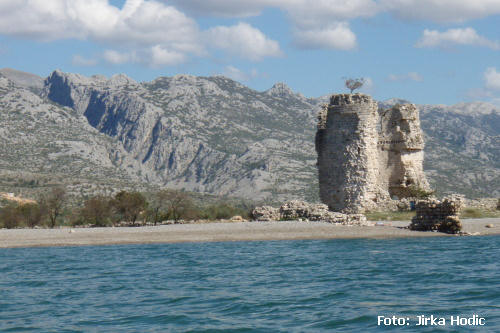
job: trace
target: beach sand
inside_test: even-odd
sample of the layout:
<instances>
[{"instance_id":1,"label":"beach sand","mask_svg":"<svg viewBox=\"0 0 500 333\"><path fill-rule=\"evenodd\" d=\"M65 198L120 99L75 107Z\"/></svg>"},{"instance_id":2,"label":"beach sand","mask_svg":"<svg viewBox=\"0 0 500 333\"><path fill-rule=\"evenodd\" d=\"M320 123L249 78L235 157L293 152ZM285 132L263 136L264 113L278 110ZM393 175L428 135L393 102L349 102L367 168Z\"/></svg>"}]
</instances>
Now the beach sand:
<instances>
[{"instance_id":1,"label":"beach sand","mask_svg":"<svg viewBox=\"0 0 500 333\"><path fill-rule=\"evenodd\" d=\"M0 229L0 248L21 247L50 246L106 245L117 244L137 244L160 243L193 242L270 240L321 239L378 238L455 236L441 233L412 231L401 228L408 226L409 221L399 221L383 222L384 226L345 226L321 222L308 222L291 221L287 222L242 222L220 223L184 224L138 227L104 228L71 228L67 227L56 229ZM500 235L500 218L472 219L462 220L466 232L478 235ZM486 228L487 224L493 224L494 228Z\"/></svg>"}]
</instances>

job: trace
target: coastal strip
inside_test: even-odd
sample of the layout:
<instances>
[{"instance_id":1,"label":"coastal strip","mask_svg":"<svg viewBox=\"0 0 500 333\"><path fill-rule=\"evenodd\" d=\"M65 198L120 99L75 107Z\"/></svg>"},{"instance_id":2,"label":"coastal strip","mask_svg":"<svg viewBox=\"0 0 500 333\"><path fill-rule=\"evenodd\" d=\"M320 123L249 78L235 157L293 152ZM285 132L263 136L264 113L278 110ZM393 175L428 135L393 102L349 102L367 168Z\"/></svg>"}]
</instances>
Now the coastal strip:
<instances>
[{"instance_id":1,"label":"coastal strip","mask_svg":"<svg viewBox=\"0 0 500 333\"><path fill-rule=\"evenodd\" d=\"M0 229L0 248L62 246L133 244L196 242L278 240L321 239L378 238L455 236L441 233L412 231L404 228L409 225L409 221L400 221L384 222L374 226L351 226L319 222L279 221L281 222L251 222L180 224L142 227L100 228L82 228L34 229ZM500 217L489 219L477 219L463 220L464 231L474 235L500 235Z\"/></svg>"}]
</instances>

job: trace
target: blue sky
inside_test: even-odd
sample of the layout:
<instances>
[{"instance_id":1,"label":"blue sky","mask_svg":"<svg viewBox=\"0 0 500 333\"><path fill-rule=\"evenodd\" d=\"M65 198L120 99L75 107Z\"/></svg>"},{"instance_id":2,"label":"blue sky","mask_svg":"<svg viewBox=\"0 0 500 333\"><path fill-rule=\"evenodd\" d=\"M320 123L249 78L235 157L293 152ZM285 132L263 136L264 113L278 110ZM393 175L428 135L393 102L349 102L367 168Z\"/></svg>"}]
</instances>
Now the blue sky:
<instances>
[{"instance_id":1,"label":"blue sky","mask_svg":"<svg viewBox=\"0 0 500 333\"><path fill-rule=\"evenodd\" d=\"M500 105L500 0L207 0L0 0L0 67L9 67L45 76L55 69L87 75L124 73L139 81L149 81L159 76L189 74L206 76L220 74L228 76L257 90L266 90L276 82L285 82L294 90L310 97L345 91L342 77L366 77L367 84L364 90L379 100L395 97L422 104L452 104L464 101L487 101Z\"/></svg>"}]
</instances>

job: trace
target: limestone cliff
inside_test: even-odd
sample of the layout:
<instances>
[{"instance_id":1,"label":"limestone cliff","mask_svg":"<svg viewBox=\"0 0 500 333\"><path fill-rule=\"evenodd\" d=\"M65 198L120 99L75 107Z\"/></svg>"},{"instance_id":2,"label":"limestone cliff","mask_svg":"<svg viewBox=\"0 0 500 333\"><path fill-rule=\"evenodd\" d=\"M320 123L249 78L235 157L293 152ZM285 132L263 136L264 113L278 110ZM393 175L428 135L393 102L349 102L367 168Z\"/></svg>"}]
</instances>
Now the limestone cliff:
<instances>
[{"instance_id":1,"label":"limestone cliff","mask_svg":"<svg viewBox=\"0 0 500 333\"><path fill-rule=\"evenodd\" d=\"M119 160L114 161L117 166L140 178L146 183L201 192L259 199L296 198L304 194L303 185L315 182L313 146L312 140L314 124L315 105L300 94L295 94L285 84L278 84L266 92L258 93L224 77L196 77L188 75L178 75L171 78L162 77L147 83L138 83L124 75L115 75L109 79L99 76L87 77L55 70L45 81L44 96L52 101L75 110L77 114L85 117L94 128L119 142L131 158L138 163L130 167ZM309 192L318 192L311 186Z\"/></svg>"},{"instance_id":2,"label":"limestone cliff","mask_svg":"<svg viewBox=\"0 0 500 333\"><path fill-rule=\"evenodd\" d=\"M317 156L313 146L317 122L315 118L322 103L329 103L329 96L307 98L280 83L266 91L256 91L222 76L200 77L185 75L161 77L150 82L136 82L122 74L109 78L99 75L89 77L56 71L45 80L37 76L3 68L0 73L0 190L5 192L32 191L32 182L52 184L63 182L75 188L74 193L93 193L95 184L107 184L112 188L169 187L276 202L294 199L318 202ZM500 196L500 109L490 104L477 102L452 105L418 105L425 142L425 173L438 194L462 193L472 198ZM379 101L379 109L387 109L407 102L400 100ZM397 116L389 112L376 126L384 127ZM408 149L414 161L418 152ZM400 131L404 134L406 126L400 125Z\"/></svg>"}]
</instances>

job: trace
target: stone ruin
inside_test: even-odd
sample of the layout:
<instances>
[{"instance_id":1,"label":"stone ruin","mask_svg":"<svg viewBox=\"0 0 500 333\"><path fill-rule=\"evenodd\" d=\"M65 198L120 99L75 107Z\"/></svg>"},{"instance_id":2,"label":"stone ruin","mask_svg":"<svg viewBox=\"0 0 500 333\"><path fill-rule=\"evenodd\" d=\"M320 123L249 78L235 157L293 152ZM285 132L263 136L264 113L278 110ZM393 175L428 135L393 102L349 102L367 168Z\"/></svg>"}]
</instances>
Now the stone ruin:
<instances>
[{"instance_id":1,"label":"stone ruin","mask_svg":"<svg viewBox=\"0 0 500 333\"><path fill-rule=\"evenodd\" d=\"M256 207L252 212L253 218L257 221L268 221L291 220L324 221L322 222L337 223L347 225L370 225L363 214L346 214L330 211L327 205L323 204L311 204L297 200L292 200L282 205L278 208L268 206Z\"/></svg>"},{"instance_id":2,"label":"stone ruin","mask_svg":"<svg viewBox=\"0 0 500 333\"><path fill-rule=\"evenodd\" d=\"M330 104L324 107L318 117L318 127L316 137L317 164L319 173L320 199L333 211L348 213L359 213L369 210L375 210L393 198L404 198L411 197L415 191L429 191L430 187L423 171L424 145L423 133L420 127L419 112L414 104L397 105L389 109L379 109L378 105L370 96L357 93L332 95Z\"/></svg>"},{"instance_id":3,"label":"stone ruin","mask_svg":"<svg viewBox=\"0 0 500 333\"><path fill-rule=\"evenodd\" d=\"M463 227L458 216L459 215L463 205L463 198L459 197L449 197L442 200L444 201L434 200L417 201L416 206L416 215L412 220L412 221L408 229L420 231L438 231L453 234L459 233Z\"/></svg>"}]
</instances>

